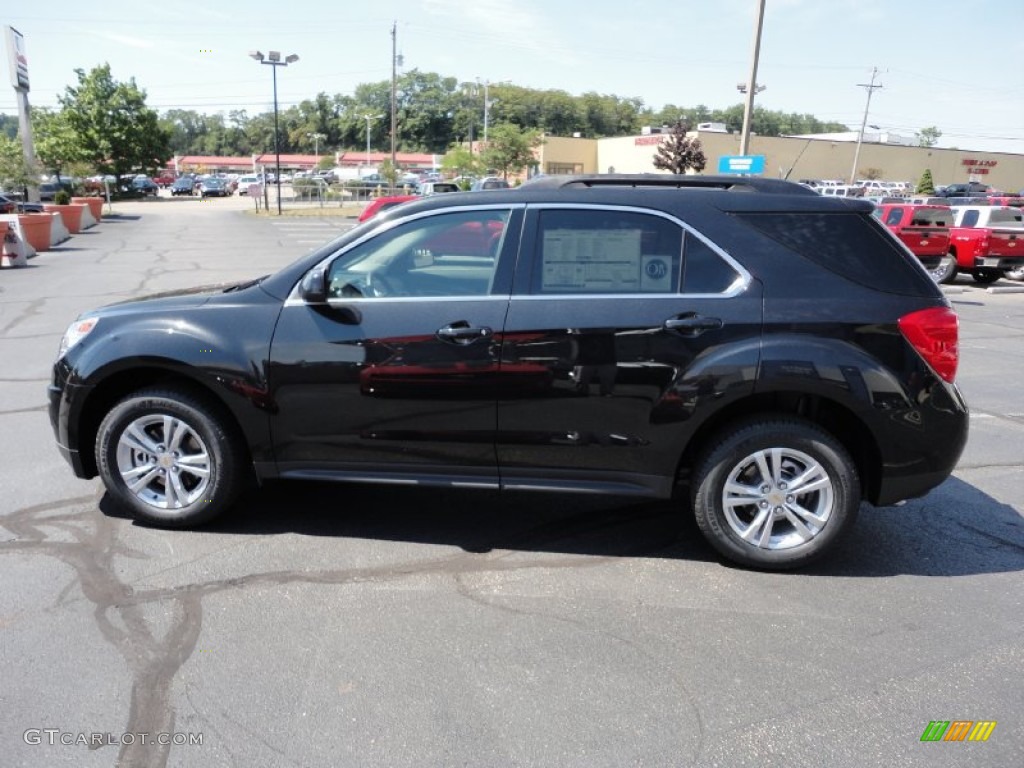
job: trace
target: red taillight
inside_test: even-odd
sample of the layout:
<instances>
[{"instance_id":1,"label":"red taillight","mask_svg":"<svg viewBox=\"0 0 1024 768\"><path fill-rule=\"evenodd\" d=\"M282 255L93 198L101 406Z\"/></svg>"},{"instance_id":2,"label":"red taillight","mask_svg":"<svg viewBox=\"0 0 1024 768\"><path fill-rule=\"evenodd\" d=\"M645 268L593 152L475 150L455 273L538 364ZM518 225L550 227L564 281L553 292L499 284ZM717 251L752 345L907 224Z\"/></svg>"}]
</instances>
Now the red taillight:
<instances>
[{"instance_id":1,"label":"red taillight","mask_svg":"<svg viewBox=\"0 0 1024 768\"><path fill-rule=\"evenodd\" d=\"M917 311L902 317L898 320L899 329L906 339L943 380L952 383L955 377L958 364L958 317L953 310L943 307L938 307Z\"/></svg>"}]
</instances>

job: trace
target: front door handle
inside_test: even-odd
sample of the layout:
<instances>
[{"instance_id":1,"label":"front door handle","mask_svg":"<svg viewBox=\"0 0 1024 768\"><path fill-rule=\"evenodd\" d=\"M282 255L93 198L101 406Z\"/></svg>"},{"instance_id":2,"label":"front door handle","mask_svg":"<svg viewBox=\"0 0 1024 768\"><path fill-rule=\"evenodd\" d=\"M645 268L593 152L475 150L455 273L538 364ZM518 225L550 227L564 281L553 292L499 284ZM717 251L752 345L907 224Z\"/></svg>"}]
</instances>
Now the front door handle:
<instances>
[{"instance_id":1,"label":"front door handle","mask_svg":"<svg viewBox=\"0 0 1024 768\"><path fill-rule=\"evenodd\" d=\"M723 322L720 318L700 316L696 313L688 313L665 320L663 328L688 336L697 336L706 331L719 329L723 326Z\"/></svg>"},{"instance_id":2,"label":"front door handle","mask_svg":"<svg viewBox=\"0 0 1024 768\"><path fill-rule=\"evenodd\" d=\"M487 339L493 336L493 330L487 326L477 327L471 326L465 321L458 321L444 326L438 329L435 335L440 340L462 345L467 345L481 339Z\"/></svg>"}]
</instances>

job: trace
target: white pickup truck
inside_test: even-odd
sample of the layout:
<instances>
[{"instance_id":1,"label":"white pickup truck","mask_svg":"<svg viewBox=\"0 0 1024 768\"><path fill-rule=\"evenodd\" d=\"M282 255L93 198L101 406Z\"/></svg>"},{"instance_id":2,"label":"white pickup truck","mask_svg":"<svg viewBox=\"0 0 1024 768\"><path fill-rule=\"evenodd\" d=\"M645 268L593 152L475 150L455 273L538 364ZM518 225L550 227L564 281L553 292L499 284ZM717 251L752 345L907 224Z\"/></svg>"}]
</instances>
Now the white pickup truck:
<instances>
[{"instance_id":1,"label":"white pickup truck","mask_svg":"<svg viewBox=\"0 0 1024 768\"><path fill-rule=\"evenodd\" d=\"M950 206L955 216L950 232L950 254L955 257L958 271L969 272L976 281L982 283L993 282L1003 276L1016 280L1024 280L1024 213L1023 209L1007 206Z\"/></svg>"}]
</instances>

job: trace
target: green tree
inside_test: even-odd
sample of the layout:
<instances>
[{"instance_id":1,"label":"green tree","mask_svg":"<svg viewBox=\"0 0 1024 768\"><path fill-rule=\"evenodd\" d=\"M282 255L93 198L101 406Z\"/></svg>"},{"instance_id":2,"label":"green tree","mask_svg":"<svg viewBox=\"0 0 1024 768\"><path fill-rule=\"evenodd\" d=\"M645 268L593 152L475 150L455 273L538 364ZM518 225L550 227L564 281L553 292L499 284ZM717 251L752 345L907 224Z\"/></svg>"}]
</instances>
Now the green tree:
<instances>
[{"instance_id":1,"label":"green tree","mask_svg":"<svg viewBox=\"0 0 1024 768\"><path fill-rule=\"evenodd\" d=\"M441 160L441 169L446 173L462 176L477 175L482 172L481 162L479 156L470 152L468 148L460 145L453 145Z\"/></svg>"},{"instance_id":2,"label":"green tree","mask_svg":"<svg viewBox=\"0 0 1024 768\"><path fill-rule=\"evenodd\" d=\"M917 184L915 191L917 194L926 195L933 195L935 191L933 178L930 169L925 169L920 178Z\"/></svg>"},{"instance_id":3,"label":"green tree","mask_svg":"<svg viewBox=\"0 0 1024 768\"><path fill-rule=\"evenodd\" d=\"M942 133L936 126L930 126L921 129L917 134L918 146L923 147L931 147L935 146Z\"/></svg>"},{"instance_id":4,"label":"green tree","mask_svg":"<svg viewBox=\"0 0 1024 768\"><path fill-rule=\"evenodd\" d=\"M58 112L42 109L32 109L31 114L33 135L36 155L42 167L60 177L72 166L80 166L87 160L74 131L68 121L65 111Z\"/></svg>"},{"instance_id":5,"label":"green tree","mask_svg":"<svg viewBox=\"0 0 1024 768\"><path fill-rule=\"evenodd\" d=\"M489 131L488 143L481 154L481 158L486 167L499 171L506 179L510 171L518 171L535 162L534 150L543 143L538 131L534 130L522 130L511 124L494 125Z\"/></svg>"},{"instance_id":6,"label":"green tree","mask_svg":"<svg viewBox=\"0 0 1024 768\"><path fill-rule=\"evenodd\" d=\"M20 139L9 138L5 135L0 134L0 187L9 190L21 190L32 184L38 183L38 170L30 167L25 159Z\"/></svg>"},{"instance_id":7,"label":"green tree","mask_svg":"<svg viewBox=\"0 0 1024 768\"><path fill-rule=\"evenodd\" d=\"M653 162L655 168L677 174L685 174L690 168L700 173L704 168L707 162L699 138L688 138L687 133L687 126L681 122L677 122L674 126L672 131L658 146Z\"/></svg>"},{"instance_id":8,"label":"green tree","mask_svg":"<svg viewBox=\"0 0 1024 768\"><path fill-rule=\"evenodd\" d=\"M85 158L99 170L119 176L141 170L152 172L166 163L171 157L170 134L159 125L157 113L145 105L146 93L138 88L133 78L126 83L116 81L112 76L109 64L103 64L87 72L76 68L77 85L66 87L64 95L58 97L65 120L76 138Z\"/></svg>"},{"instance_id":9,"label":"green tree","mask_svg":"<svg viewBox=\"0 0 1024 768\"><path fill-rule=\"evenodd\" d=\"M399 175L399 170L392 162L390 158L385 158L380 165L379 173L382 178L386 180L390 189L395 189Z\"/></svg>"}]
</instances>

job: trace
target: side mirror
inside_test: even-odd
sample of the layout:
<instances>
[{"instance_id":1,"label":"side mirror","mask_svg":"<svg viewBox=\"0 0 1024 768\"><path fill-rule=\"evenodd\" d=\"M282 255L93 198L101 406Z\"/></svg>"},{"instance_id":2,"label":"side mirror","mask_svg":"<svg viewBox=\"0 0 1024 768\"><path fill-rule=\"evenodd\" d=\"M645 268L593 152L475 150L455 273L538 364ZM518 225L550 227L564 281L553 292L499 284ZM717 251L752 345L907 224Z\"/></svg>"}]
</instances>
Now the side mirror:
<instances>
[{"instance_id":1,"label":"side mirror","mask_svg":"<svg viewBox=\"0 0 1024 768\"><path fill-rule=\"evenodd\" d=\"M298 289L298 294L306 303L315 304L321 304L327 302L327 288L325 271L321 268L316 268L306 273L300 282Z\"/></svg>"}]
</instances>

